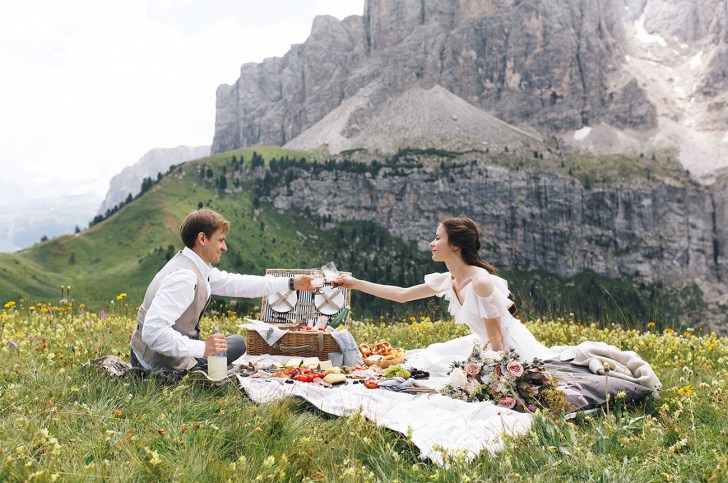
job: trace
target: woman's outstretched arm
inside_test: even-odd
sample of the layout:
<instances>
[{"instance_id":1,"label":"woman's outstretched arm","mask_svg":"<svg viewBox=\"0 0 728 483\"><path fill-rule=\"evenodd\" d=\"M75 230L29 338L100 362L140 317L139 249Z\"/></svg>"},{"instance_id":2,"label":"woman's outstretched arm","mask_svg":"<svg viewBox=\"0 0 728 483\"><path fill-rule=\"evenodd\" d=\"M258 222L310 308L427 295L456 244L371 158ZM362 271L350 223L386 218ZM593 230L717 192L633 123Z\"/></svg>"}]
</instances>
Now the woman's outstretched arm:
<instances>
[{"instance_id":1,"label":"woman's outstretched arm","mask_svg":"<svg viewBox=\"0 0 728 483\"><path fill-rule=\"evenodd\" d=\"M384 285L357 279L351 276L343 275L332 281L335 286L342 286L348 289L358 290L380 298L383 298L401 303L424 298L436 295L435 291L424 283L407 288L389 285Z\"/></svg>"}]
</instances>

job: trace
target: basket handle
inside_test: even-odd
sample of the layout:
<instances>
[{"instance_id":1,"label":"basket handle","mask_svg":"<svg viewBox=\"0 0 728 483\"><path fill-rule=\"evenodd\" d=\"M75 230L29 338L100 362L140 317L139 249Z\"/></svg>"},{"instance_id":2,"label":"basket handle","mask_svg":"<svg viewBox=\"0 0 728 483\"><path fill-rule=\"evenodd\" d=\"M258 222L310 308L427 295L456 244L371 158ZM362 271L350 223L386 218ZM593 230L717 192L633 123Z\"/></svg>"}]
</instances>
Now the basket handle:
<instances>
[{"instance_id":1,"label":"basket handle","mask_svg":"<svg viewBox=\"0 0 728 483\"><path fill-rule=\"evenodd\" d=\"M318 352L324 352L324 334L320 332L317 336L317 344L312 344L297 346L287 346L281 343L276 343L273 347L283 352L302 352L308 350L314 351L318 349Z\"/></svg>"}]
</instances>

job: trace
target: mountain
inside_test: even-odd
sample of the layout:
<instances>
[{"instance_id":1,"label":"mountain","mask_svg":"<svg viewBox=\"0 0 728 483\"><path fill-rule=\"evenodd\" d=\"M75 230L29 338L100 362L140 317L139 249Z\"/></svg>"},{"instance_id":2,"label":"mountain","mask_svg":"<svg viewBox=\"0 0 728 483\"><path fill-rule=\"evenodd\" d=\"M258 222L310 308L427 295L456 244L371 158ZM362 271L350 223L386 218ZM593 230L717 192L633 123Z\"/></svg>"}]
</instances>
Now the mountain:
<instances>
[{"instance_id":1,"label":"mountain","mask_svg":"<svg viewBox=\"0 0 728 483\"><path fill-rule=\"evenodd\" d=\"M413 92L449 92L460 100L441 104L440 118L457 117L462 101L518 129L545 139L554 136L576 150L598 153L634 155L656 149L675 148L681 164L704 182L715 180L717 169L728 166L728 93L727 0L545 0L539 1L513 0L385 0L365 3L363 16L351 16L341 21L329 16L316 17L309 38L280 57L241 66L241 77L232 85L221 85L217 92L217 117L212 153L253 145L326 146L333 152L368 147L366 132L378 120L387 119L384 110L400 103L415 111L419 106L406 103ZM380 132L374 147L389 155L402 146L421 144L408 138L410 125L400 123ZM462 123L440 123L437 138L461 141ZM497 141L498 132L485 130L474 142L483 144ZM414 126L426 126L426 115L409 119Z\"/></svg>"},{"instance_id":2,"label":"mountain","mask_svg":"<svg viewBox=\"0 0 728 483\"><path fill-rule=\"evenodd\" d=\"M354 121L358 108L368 102L367 92L360 92L348 99L321 120L284 146L294 149L315 149L321 147L336 153L350 150L363 149L373 152L393 153L406 147L426 149L435 146L443 150L487 149L501 150L506 146L538 144L542 140L536 135L526 133L474 107L438 85L426 90L419 86L415 86L401 95L385 103L376 115L367 116ZM342 134L356 122L357 130L348 137Z\"/></svg>"},{"instance_id":3,"label":"mountain","mask_svg":"<svg viewBox=\"0 0 728 483\"><path fill-rule=\"evenodd\" d=\"M315 155L278 148L259 148L255 150L240 150L183 164L174 168L146 191L98 223L79 233L54 238L13 254L0 254L0 301L26 299L29 304L39 302L58 304L61 285L72 287L71 297L91 310L121 311L130 312L141 300L148 284L158 269L182 247L178 232L181 220L191 211L202 205L216 209L231 221L232 229L227 239L228 250L219 268L251 274L264 274L266 268L285 267L303 268L319 266L334 259L340 268L395 283L420 280L424 274L436 270L427 254L419 251L415 243L402 241L392 236L382 227L366 222L350 222L322 228L320 221L295 211L280 212L267 202L259 203L256 185L261 180L246 173L266 174L268 167L250 168L255 152L269 160L274 157L298 159ZM366 305L369 312L379 315L378 310L392 305L371 299ZM249 313L255 303L242 299L235 302L239 310ZM115 297L122 292L129 294L126 303L115 302ZM221 190L220 178L228 176L231 185ZM404 307L406 313L420 306ZM359 303L368 296L359 295ZM380 263L371 262L378 256Z\"/></svg>"},{"instance_id":4,"label":"mountain","mask_svg":"<svg viewBox=\"0 0 728 483\"><path fill-rule=\"evenodd\" d=\"M210 155L210 146L178 146L174 148L158 148L150 150L134 164L126 167L118 174L112 177L109 189L96 214L102 215L127 199L129 195L136 196L141 190L142 181L146 178L156 179L160 173L166 173L170 166L182 163L190 160L204 157Z\"/></svg>"},{"instance_id":5,"label":"mountain","mask_svg":"<svg viewBox=\"0 0 728 483\"><path fill-rule=\"evenodd\" d=\"M36 199L28 197L19 190L5 201L0 201L0 224L3 228L0 232L0 252L13 252L30 246L40 241L43 237L51 238L75 232L75 228L84 228L92 217L99 202L98 195L90 193L83 195L70 195Z\"/></svg>"},{"instance_id":6,"label":"mountain","mask_svg":"<svg viewBox=\"0 0 728 483\"><path fill-rule=\"evenodd\" d=\"M547 312L628 324L652 320L663 326L699 325L724 333L728 328L726 295L728 224L717 222L728 214L728 176L708 188L693 181L668 152L637 159L620 156L588 158L537 152L502 152L404 149L389 157L375 157L359 151L331 158L321 153L274 148L247 148L189 162L175 168L148 190L87 231L43 242L13 255L0 255L0 299L48 300L57 297L59 284L72 285L74 299L98 310L133 310L154 273L181 247L176 230L187 212L203 204L219 211L233 223L221 269L262 274L266 268L315 267L329 261L365 279L401 285L419 284L425 274L446 268L432 263L426 248L439 220L446 216L465 214L477 220L481 225L482 256L504 271L526 318ZM396 310L442 311L442 304L396 306L357 293L351 304L358 316ZM121 291L129 294L128 307L110 304Z\"/></svg>"}]
</instances>

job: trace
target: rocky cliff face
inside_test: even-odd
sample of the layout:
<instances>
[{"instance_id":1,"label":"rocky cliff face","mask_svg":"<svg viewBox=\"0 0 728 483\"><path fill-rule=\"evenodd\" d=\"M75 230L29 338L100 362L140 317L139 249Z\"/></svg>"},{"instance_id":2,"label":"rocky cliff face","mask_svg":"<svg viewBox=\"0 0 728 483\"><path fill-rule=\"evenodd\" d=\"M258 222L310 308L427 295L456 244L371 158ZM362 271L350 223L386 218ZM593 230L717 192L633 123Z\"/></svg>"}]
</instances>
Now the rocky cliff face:
<instances>
[{"instance_id":1,"label":"rocky cliff face","mask_svg":"<svg viewBox=\"0 0 728 483\"><path fill-rule=\"evenodd\" d=\"M372 113L380 101L396 96L417 84L427 88L437 84L507 122L551 130L578 129L585 124L606 121L618 126L654 127L654 111L637 83L624 82L614 86L613 78L623 57L624 32L616 2L585 0L547 0L540 2L439 0L367 1L363 17L352 16L341 22L328 16L316 19L309 39L280 59L268 59L264 63L243 65L240 79L232 86L220 86L217 97L218 118L213 152L257 144L283 145L314 124L346 99L375 81L378 85Z\"/></svg>"},{"instance_id":2,"label":"rocky cliff face","mask_svg":"<svg viewBox=\"0 0 728 483\"><path fill-rule=\"evenodd\" d=\"M103 215L108 210L126 200L129 194L136 196L141 190L142 181L147 177L151 177L156 180L158 173L166 173L170 166L191 160L204 157L210 155L210 146L180 146L173 148L161 148L153 149L148 152L134 164L125 168L110 180L110 186L105 198L98 210L98 214Z\"/></svg>"},{"instance_id":3,"label":"rocky cliff face","mask_svg":"<svg viewBox=\"0 0 728 483\"><path fill-rule=\"evenodd\" d=\"M366 220L378 223L398 237L419 242L422 249L426 250L439 220L446 216L467 215L480 222L484 250L482 256L503 269L542 269L568 278L588 269L611 278L624 274L644 283L661 282L673 288L695 283L700 289L709 308L703 315L714 330L725 331L728 281L728 217L728 184L724 181L708 187L683 179L641 178L622 183L586 186L568 176L531 169L514 170L491 164L486 160L463 157L457 160L436 158L407 162L377 170L289 168L290 172L273 175L267 167L240 173L241 179L266 178L268 192L263 196L278 209L312 213L336 223L347 220Z\"/></svg>"},{"instance_id":4,"label":"rocky cliff face","mask_svg":"<svg viewBox=\"0 0 728 483\"><path fill-rule=\"evenodd\" d=\"M331 17L317 17L308 40L281 57L243 66L237 83L218 87L217 116L213 152L254 145L292 145L310 147L359 144L359 148L378 148L356 139L365 129L364 122L381 123L386 107L417 85L426 91L438 85L477 108L519 128L529 127L545 135L558 134L579 149L613 152L639 152L668 144L681 146L680 160L695 174L710 176L716 167L728 165L728 140L725 136L728 107L726 34L727 0L543 0L538 2L511 0L383 0L365 3L363 15L339 21ZM406 137L407 130L391 130L392 137ZM426 122L425 115L413 117L413 124ZM323 119L330 137L321 137ZM310 129L318 133L295 139ZM344 117L331 121L333 110ZM492 141L484 134L482 142Z\"/></svg>"}]
</instances>

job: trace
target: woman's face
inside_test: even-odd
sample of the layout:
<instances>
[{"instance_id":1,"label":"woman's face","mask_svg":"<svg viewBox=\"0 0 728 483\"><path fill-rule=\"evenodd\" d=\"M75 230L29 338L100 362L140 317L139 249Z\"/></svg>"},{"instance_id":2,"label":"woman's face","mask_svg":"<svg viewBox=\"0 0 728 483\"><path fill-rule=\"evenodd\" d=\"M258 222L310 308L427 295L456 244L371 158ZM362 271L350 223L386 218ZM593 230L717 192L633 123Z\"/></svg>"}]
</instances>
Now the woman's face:
<instances>
[{"instance_id":1,"label":"woman's face","mask_svg":"<svg viewBox=\"0 0 728 483\"><path fill-rule=\"evenodd\" d=\"M450 244L449 246L447 233L444 226L440 224L437 229L434 240L429 244L432 252L432 257L433 261L444 261L454 253Z\"/></svg>"}]
</instances>

